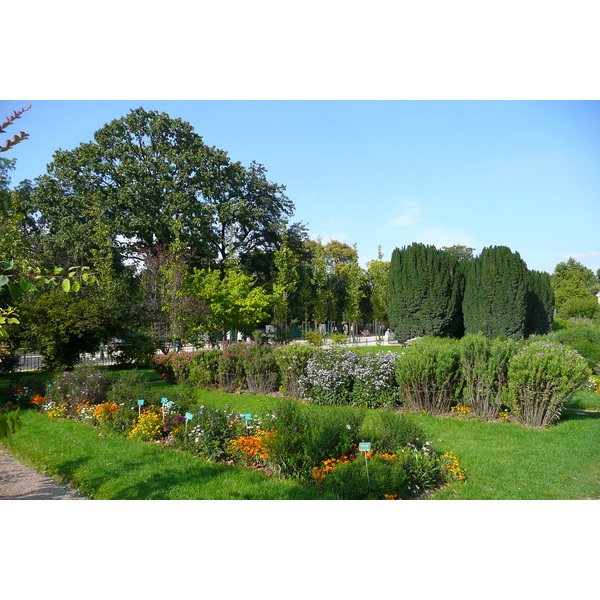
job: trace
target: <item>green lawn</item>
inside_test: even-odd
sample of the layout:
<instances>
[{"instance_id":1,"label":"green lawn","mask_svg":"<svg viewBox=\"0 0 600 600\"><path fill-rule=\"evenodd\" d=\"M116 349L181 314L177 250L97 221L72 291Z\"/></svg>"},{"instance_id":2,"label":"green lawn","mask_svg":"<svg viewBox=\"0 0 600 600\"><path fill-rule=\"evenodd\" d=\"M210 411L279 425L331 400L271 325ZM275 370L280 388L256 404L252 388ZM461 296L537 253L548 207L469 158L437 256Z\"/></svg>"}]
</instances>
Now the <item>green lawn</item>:
<instances>
[{"instance_id":1,"label":"green lawn","mask_svg":"<svg viewBox=\"0 0 600 600\"><path fill-rule=\"evenodd\" d=\"M73 421L54 421L31 410L23 415L24 426L14 438L12 449L20 459L42 471L74 484L89 498L103 499L323 499L317 491L294 482L269 478L262 473L238 467L211 463L190 455L153 444L137 442L113 435L99 436L99 430ZM513 423L491 423L421 415L417 418L438 450L454 452L469 477L431 495L431 499L485 500L534 499L600 499L600 399L596 393L580 392L575 396L558 424L544 431L525 428ZM278 401L278 397L235 394L204 390L185 390L200 404L217 408L229 407L242 413L263 414L270 411ZM166 396L176 388L158 381L151 370L144 373L155 388L157 397ZM1 377L0 392L6 388L7 378ZM324 409L314 405L314 410Z\"/></svg>"}]
</instances>

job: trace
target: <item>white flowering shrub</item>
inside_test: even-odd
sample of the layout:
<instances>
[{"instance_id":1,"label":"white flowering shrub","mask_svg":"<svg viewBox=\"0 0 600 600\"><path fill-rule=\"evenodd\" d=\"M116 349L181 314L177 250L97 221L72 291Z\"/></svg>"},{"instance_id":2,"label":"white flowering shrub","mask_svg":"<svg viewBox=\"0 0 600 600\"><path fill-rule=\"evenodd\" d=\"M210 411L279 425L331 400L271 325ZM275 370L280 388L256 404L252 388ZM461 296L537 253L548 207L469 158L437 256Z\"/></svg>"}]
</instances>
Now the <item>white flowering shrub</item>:
<instances>
[{"instance_id":1,"label":"white flowering shrub","mask_svg":"<svg viewBox=\"0 0 600 600\"><path fill-rule=\"evenodd\" d=\"M322 350L315 353L308 361L305 374L300 380L300 389L303 396L316 404L339 405L350 404L370 408L390 407L398 403L398 388L395 377L396 354L391 352L362 355L352 350Z\"/></svg>"},{"instance_id":2,"label":"white flowering shrub","mask_svg":"<svg viewBox=\"0 0 600 600\"><path fill-rule=\"evenodd\" d=\"M354 382L352 394L352 404L369 408L382 408L395 406L399 401L399 389L395 377L396 361L398 357L397 353L391 352L378 352L373 354L361 355L358 363L354 368Z\"/></svg>"}]
</instances>

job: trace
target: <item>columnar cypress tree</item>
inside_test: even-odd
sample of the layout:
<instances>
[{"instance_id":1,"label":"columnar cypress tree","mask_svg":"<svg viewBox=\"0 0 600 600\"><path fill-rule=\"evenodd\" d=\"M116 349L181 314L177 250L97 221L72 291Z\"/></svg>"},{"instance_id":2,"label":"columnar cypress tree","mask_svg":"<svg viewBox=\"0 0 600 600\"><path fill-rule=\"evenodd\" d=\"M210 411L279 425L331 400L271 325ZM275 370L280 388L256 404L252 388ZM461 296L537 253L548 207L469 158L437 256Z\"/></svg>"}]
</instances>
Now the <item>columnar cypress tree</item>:
<instances>
[{"instance_id":1,"label":"columnar cypress tree","mask_svg":"<svg viewBox=\"0 0 600 600\"><path fill-rule=\"evenodd\" d=\"M462 293L462 277L459 271L457 258L450 254L423 244L414 243L400 250L396 248L391 256L389 285L390 295L389 317L390 325L400 342L418 336L432 335L437 336L462 335L462 321L460 308Z\"/></svg>"},{"instance_id":2,"label":"columnar cypress tree","mask_svg":"<svg viewBox=\"0 0 600 600\"><path fill-rule=\"evenodd\" d=\"M551 285L551 279L548 273L536 271L528 271L528 277L527 310L526 335L537 334L545 334L550 332L553 320L554 310L554 292Z\"/></svg>"},{"instance_id":3,"label":"columnar cypress tree","mask_svg":"<svg viewBox=\"0 0 600 600\"><path fill-rule=\"evenodd\" d=\"M465 334L481 332L491 338L501 335L515 339L524 338L527 312L528 272L526 264L517 253L504 246L484 248L480 255L465 265L465 283L463 307Z\"/></svg>"}]
</instances>

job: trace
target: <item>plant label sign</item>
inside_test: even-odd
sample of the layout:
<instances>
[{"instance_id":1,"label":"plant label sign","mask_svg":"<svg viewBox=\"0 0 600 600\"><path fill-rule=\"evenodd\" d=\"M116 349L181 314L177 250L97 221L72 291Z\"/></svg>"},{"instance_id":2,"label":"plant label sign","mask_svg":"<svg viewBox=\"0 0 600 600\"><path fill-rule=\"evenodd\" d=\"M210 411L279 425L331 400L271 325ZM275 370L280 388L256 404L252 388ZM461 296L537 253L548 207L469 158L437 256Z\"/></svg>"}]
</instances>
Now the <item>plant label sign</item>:
<instances>
[{"instance_id":1,"label":"plant label sign","mask_svg":"<svg viewBox=\"0 0 600 600\"><path fill-rule=\"evenodd\" d=\"M371 450L371 442L362 442L360 443L359 444L359 451L364 452L370 452Z\"/></svg>"},{"instance_id":2,"label":"plant label sign","mask_svg":"<svg viewBox=\"0 0 600 600\"><path fill-rule=\"evenodd\" d=\"M139 405L137 406L142 406L144 403L144 399L138 399L137 404Z\"/></svg>"},{"instance_id":3,"label":"plant label sign","mask_svg":"<svg viewBox=\"0 0 600 600\"><path fill-rule=\"evenodd\" d=\"M247 413L243 415L243 418L247 421L251 419L252 418L252 414L251 413Z\"/></svg>"},{"instance_id":4,"label":"plant label sign","mask_svg":"<svg viewBox=\"0 0 600 600\"><path fill-rule=\"evenodd\" d=\"M168 398L164 397L161 399L161 403L164 404L168 402Z\"/></svg>"},{"instance_id":5,"label":"plant label sign","mask_svg":"<svg viewBox=\"0 0 600 600\"><path fill-rule=\"evenodd\" d=\"M185 418L185 419L189 421L190 420L194 417L193 413L187 412L186 411Z\"/></svg>"},{"instance_id":6,"label":"plant label sign","mask_svg":"<svg viewBox=\"0 0 600 600\"><path fill-rule=\"evenodd\" d=\"M141 408L144 403L144 399L138 399L137 403L138 405L138 414L141 415Z\"/></svg>"}]
</instances>

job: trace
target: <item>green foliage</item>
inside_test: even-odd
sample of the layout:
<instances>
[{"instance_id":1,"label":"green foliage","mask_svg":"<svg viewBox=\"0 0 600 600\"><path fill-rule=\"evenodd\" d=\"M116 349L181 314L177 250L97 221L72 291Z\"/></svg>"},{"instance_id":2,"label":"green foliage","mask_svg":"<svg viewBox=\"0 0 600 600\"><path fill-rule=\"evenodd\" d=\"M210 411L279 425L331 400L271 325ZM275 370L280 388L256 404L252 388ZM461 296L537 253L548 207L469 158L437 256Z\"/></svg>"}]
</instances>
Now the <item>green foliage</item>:
<instances>
[{"instance_id":1,"label":"green foliage","mask_svg":"<svg viewBox=\"0 0 600 600\"><path fill-rule=\"evenodd\" d=\"M126 332L121 335L121 342L116 349L108 351L115 359L117 364L145 368L149 367L157 349L156 343L148 333L132 331L133 332Z\"/></svg>"},{"instance_id":2,"label":"green foliage","mask_svg":"<svg viewBox=\"0 0 600 600\"><path fill-rule=\"evenodd\" d=\"M491 338L501 335L516 339L523 338L525 334L527 311L527 294L529 287L529 278L526 265L517 252L513 252L507 247L500 246L484 248L479 257L464 264L465 282L463 309L465 332L475 334L480 332Z\"/></svg>"},{"instance_id":3,"label":"green foliage","mask_svg":"<svg viewBox=\"0 0 600 600\"><path fill-rule=\"evenodd\" d=\"M527 344L510 360L508 372L508 391L506 402L515 418L522 424L533 427L545 427L555 422L559 417L564 406L573 394L587 381L590 371L586 360L572 348L558 345L549 341L540 340Z\"/></svg>"},{"instance_id":4,"label":"green foliage","mask_svg":"<svg viewBox=\"0 0 600 600\"><path fill-rule=\"evenodd\" d=\"M460 309L463 285L463 278L456 258L450 254L431 246L415 243L407 247L393 250L389 272L389 320L391 328L400 342L416 337L431 335L437 336L460 335L462 331Z\"/></svg>"},{"instance_id":5,"label":"green foliage","mask_svg":"<svg viewBox=\"0 0 600 600\"><path fill-rule=\"evenodd\" d=\"M304 337L309 344L313 346L318 347L322 346L324 342L324 338L322 333L318 330L309 330L305 332Z\"/></svg>"},{"instance_id":6,"label":"green foliage","mask_svg":"<svg viewBox=\"0 0 600 600\"><path fill-rule=\"evenodd\" d=\"M388 453L392 454L402 448L406 448L411 443L417 448L421 448L425 439L425 434L413 415L402 413L397 413L386 410L379 410L368 413L362 424L360 434L361 440L371 441L373 453L378 454Z\"/></svg>"},{"instance_id":7,"label":"green foliage","mask_svg":"<svg viewBox=\"0 0 600 600\"><path fill-rule=\"evenodd\" d=\"M525 331L526 336L534 334L546 334L551 332L554 315L554 293L551 284L550 276L546 272L528 271L527 311Z\"/></svg>"},{"instance_id":8,"label":"green foliage","mask_svg":"<svg viewBox=\"0 0 600 600\"><path fill-rule=\"evenodd\" d=\"M562 262L557 265L551 277L551 284L554 291L556 302L556 308L561 313L565 304L570 300L578 298L583 299L593 297L600 289L600 282L591 270L585 267L575 259L569 258L566 262Z\"/></svg>"},{"instance_id":9,"label":"green foliage","mask_svg":"<svg viewBox=\"0 0 600 600\"><path fill-rule=\"evenodd\" d=\"M219 363L222 352L223 351L216 349L205 349L197 351L193 354L192 361L189 372L188 381L190 386L198 388L209 388L218 386L219 382Z\"/></svg>"},{"instance_id":10,"label":"green foliage","mask_svg":"<svg viewBox=\"0 0 600 600\"><path fill-rule=\"evenodd\" d=\"M382 499L387 495L396 495L400 497L406 497L409 493L409 478L401 461L374 456L368 460L368 478L367 474L367 466L363 458L358 458L350 462L340 464L324 479L323 486L326 491L333 494L339 499L350 500L370 500Z\"/></svg>"},{"instance_id":11,"label":"green foliage","mask_svg":"<svg viewBox=\"0 0 600 600\"><path fill-rule=\"evenodd\" d=\"M251 394L267 394L276 391L279 387L279 372L274 349L271 345L257 344L249 345L246 354L244 357L244 369L246 376L246 380L247 388Z\"/></svg>"},{"instance_id":12,"label":"green foliage","mask_svg":"<svg viewBox=\"0 0 600 600\"><path fill-rule=\"evenodd\" d=\"M86 293L76 295L52 292L31 298L21 306L21 340L24 345L42 354L45 367L49 370L57 370L73 367L82 353L92 353L96 352L102 340L109 339L120 332L120 326L111 307L104 303L101 298L90 296Z\"/></svg>"},{"instance_id":13,"label":"green foliage","mask_svg":"<svg viewBox=\"0 0 600 600\"><path fill-rule=\"evenodd\" d=\"M0 441L6 440L8 444L12 444L12 435L22 427L22 422L20 416L20 407L14 410L8 409L6 404L0 412Z\"/></svg>"},{"instance_id":14,"label":"green foliage","mask_svg":"<svg viewBox=\"0 0 600 600\"><path fill-rule=\"evenodd\" d=\"M108 392L112 384L112 379L109 373L92 365L82 364L77 366L71 371L66 371L57 376L46 388L46 402L57 406L64 405L69 415L73 417L77 405L85 400L91 404L97 404L106 401Z\"/></svg>"},{"instance_id":15,"label":"green foliage","mask_svg":"<svg viewBox=\"0 0 600 600\"><path fill-rule=\"evenodd\" d=\"M584 297L573 297L568 299L563 302L559 313L559 318L584 318L595 319L600 318L600 304L597 299L592 293Z\"/></svg>"},{"instance_id":16,"label":"green foliage","mask_svg":"<svg viewBox=\"0 0 600 600\"><path fill-rule=\"evenodd\" d=\"M460 357L457 343L451 339L425 337L414 344L408 347L396 364L396 377L400 390L401 399L414 413L421 410L435 415L444 413L450 410L459 383L460 369Z\"/></svg>"},{"instance_id":17,"label":"green foliage","mask_svg":"<svg viewBox=\"0 0 600 600\"><path fill-rule=\"evenodd\" d=\"M588 366L593 369L600 365L600 329L591 327L571 327L556 331L555 336L556 340L562 344L565 344L577 350L588 362Z\"/></svg>"},{"instance_id":18,"label":"green foliage","mask_svg":"<svg viewBox=\"0 0 600 600\"><path fill-rule=\"evenodd\" d=\"M213 270L196 270L188 279L186 286L187 292L203 300L208 305L208 313L200 315L196 325L200 332L210 332L215 330L226 331L238 330L249 336L268 315L267 310L272 304L273 300L261 287L254 286L254 279L236 269L226 272L223 277L219 271Z\"/></svg>"},{"instance_id":19,"label":"green foliage","mask_svg":"<svg viewBox=\"0 0 600 600\"><path fill-rule=\"evenodd\" d=\"M460 354L460 382L461 394L464 404L472 409L477 416L485 420L496 420L499 414L508 380L508 365L510 360L522 344L515 340L496 338L492 340L480 334L476 335L470 334L460 340L459 344Z\"/></svg>"},{"instance_id":20,"label":"green foliage","mask_svg":"<svg viewBox=\"0 0 600 600\"><path fill-rule=\"evenodd\" d=\"M270 457L269 463L278 473L283 475L304 478L307 474L307 464L303 446L304 435L310 423L310 415L298 401L290 399L282 399L274 409L272 419L275 430L266 441L267 450Z\"/></svg>"},{"instance_id":21,"label":"green foliage","mask_svg":"<svg viewBox=\"0 0 600 600\"><path fill-rule=\"evenodd\" d=\"M297 344L289 346L283 346L275 349L275 359L277 367L279 371L279 377L287 395L293 398L300 398L300 379L305 373L308 362L317 349L309 345Z\"/></svg>"}]
</instances>

